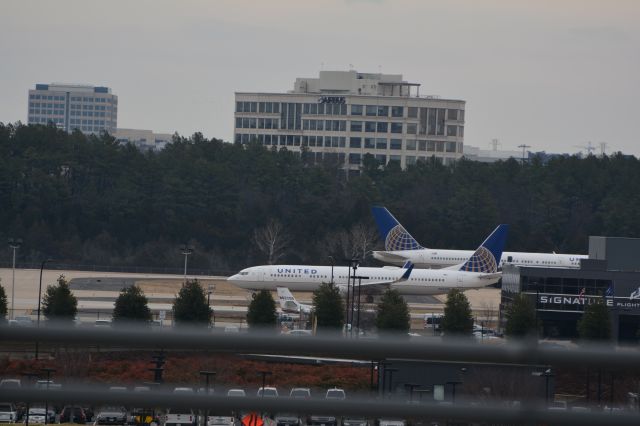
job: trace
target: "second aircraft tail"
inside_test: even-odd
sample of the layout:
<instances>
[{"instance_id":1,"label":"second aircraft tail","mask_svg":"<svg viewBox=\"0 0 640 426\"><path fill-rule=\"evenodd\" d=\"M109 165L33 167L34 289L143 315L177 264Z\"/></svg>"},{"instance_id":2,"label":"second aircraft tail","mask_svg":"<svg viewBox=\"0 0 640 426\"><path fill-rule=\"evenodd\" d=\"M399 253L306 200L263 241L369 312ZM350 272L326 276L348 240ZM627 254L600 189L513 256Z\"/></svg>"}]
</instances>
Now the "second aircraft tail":
<instances>
[{"instance_id":1,"label":"second aircraft tail","mask_svg":"<svg viewBox=\"0 0 640 426\"><path fill-rule=\"evenodd\" d=\"M460 268L461 271L489 273L493 273L497 272L506 240L508 229L508 224L501 224L491 233L472 255Z\"/></svg>"},{"instance_id":2,"label":"second aircraft tail","mask_svg":"<svg viewBox=\"0 0 640 426\"><path fill-rule=\"evenodd\" d=\"M380 237L384 243L385 249L387 251L413 250L424 249L406 230L386 208L381 206L372 206L372 212L378 228Z\"/></svg>"}]
</instances>

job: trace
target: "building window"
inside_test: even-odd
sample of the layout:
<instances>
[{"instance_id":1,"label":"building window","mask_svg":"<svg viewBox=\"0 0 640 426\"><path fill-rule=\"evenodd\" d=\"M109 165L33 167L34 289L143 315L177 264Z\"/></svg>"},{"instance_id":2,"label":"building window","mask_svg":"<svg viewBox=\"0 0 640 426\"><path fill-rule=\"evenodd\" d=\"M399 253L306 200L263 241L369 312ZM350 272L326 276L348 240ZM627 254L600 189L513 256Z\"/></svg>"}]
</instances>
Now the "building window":
<instances>
[{"instance_id":1,"label":"building window","mask_svg":"<svg viewBox=\"0 0 640 426\"><path fill-rule=\"evenodd\" d=\"M415 165L416 163L416 157L414 156L406 156L405 158L405 162L406 166Z\"/></svg>"},{"instance_id":2,"label":"building window","mask_svg":"<svg viewBox=\"0 0 640 426\"><path fill-rule=\"evenodd\" d=\"M389 162L396 162L400 163L401 161L401 156L399 155L390 155L389 158Z\"/></svg>"},{"instance_id":3,"label":"building window","mask_svg":"<svg viewBox=\"0 0 640 426\"><path fill-rule=\"evenodd\" d=\"M389 113L389 107L387 106L378 106L377 109L377 116L382 117L388 117Z\"/></svg>"},{"instance_id":4,"label":"building window","mask_svg":"<svg viewBox=\"0 0 640 426\"><path fill-rule=\"evenodd\" d=\"M386 150L388 148L387 143L387 139L385 138L376 138L376 149L384 149Z\"/></svg>"},{"instance_id":5,"label":"building window","mask_svg":"<svg viewBox=\"0 0 640 426\"><path fill-rule=\"evenodd\" d=\"M446 152L451 153L455 153L456 151L456 142L446 142Z\"/></svg>"},{"instance_id":6,"label":"building window","mask_svg":"<svg viewBox=\"0 0 640 426\"><path fill-rule=\"evenodd\" d=\"M408 107L408 118L417 118L418 116L418 108L416 107Z\"/></svg>"},{"instance_id":7,"label":"building window","mask_svg":"<svg viewBox=\"0 0 640 426\"><path fill-rule=\"evenodd\" d=\"M402 133L403 127L402 123L391 123L391 133Z\"/></svg>"},{"instance_id":8,"label":"building window","mask_svg":"<svg viewBox=\"0 0 640 426\"><path fill-rule=\"evenodd\" d=\"M349 147L352 148L361 148L361 138L359 137L351 137Z\"/></svg>"},{"instance_id":9,"label":"building window","mask_svg":"<svg viewBox=\"0 0 640 426\"><path fill-rule=\"evenodd\" d=\"M458 110L456 109L448 109L447 112L447 119L450 120L458 120Z\"/></svg>"},{"instance_id":10,"label":"building window","mask_svg":"<svg viewBox=\"0 0 640 426\"><path fill-rule=\"evenodd\" d=\"M375 147L375 138L364 138L364 148L374 149Z\"/></svg>"},{"instance_id":11,"label":"building window","mask_svg":"<svg viewBox=\"0 0 640 426\"><path fill-rule=\"evenodd\" d=\"M376 122L367 121L366 123L365 121L365 132L375 132L376 130Z\"/></svg>"},{"instance_id":12,"label":"building window","mask_svg":"<svg viewBox=\"0 0 640 426\"><path fill-rule=\"evenodd\" d=\"M362 121L351 121L350 126L350 131L353 132L362 132Z\"/></svg>"},{"instance_id":13,"label":"building window","mask_svg":"<svg viewBox=\"0 0 640 426\"><path fill-rule=\"evenodd\" d=\"M391 108L392 117L403 117L404 115L404 107L400 106L395 106Z\"/></svg>"},{"instance_id":14,"label":"building window","mask_svg":"<svg viewBox=\"0 0 640 426\"><path fill-rule=\"evenodd\" d=\"M388 123L386 122L377 122L377 132L380 133L387 133L388 131Z\"/></svg>"},{"instance_id":15,"label":"building window","mask_svg":"<svg viewBox=\"0 0 640 426\"><path fill-rule=\"evenodd\" d=\"M431 152L435 152L435 142L433 141L427 141L427 151Z\"/></svg>"},{"instance_id":16,"label":"building window","mask_svg":"<svg viewBox=\"0 0 640 426\"><path fill-rule=\"evenodd\" d=\"M349 156L349 164L360 164L361 160L361 154L357 153L350 153Z\"/></svg>"},{"instance_id":17,"label":"building window","mask_svg":"<svg viewBox=\"0 0 640 426\"><path fill-rule=\"evenodd\" d=\"M401 150L402 148L402 140L400 139L390 139L390 149L395 150Z\"/></svg>"},{"instance_id":18,"label":"building window","mask_svg":"<svg viewBox=\"0 0 640 426\"><path fill-rule=\"evenodd\" d=\"M457 136L457 126L453 125L447 125L447 136Z\"/></svg>"},{"instance_id":19,"label":"building window","mask_svg":"<svg viewBox=\"0 0 640 426\"><path fill-rule=\"evenodd\" d=\"M366 108L366 115L369 116L376 116L377 114L377 106L373 105L367 105Z\"/></svg>"},{"instance_id":20,"label":"building window","mask_svg":"<svg viewBox=\"0 0 640 426\"><path fill-rule=\"evenodd\" d=\"M416 148L416 140L407 140L406 143L406 149L409 150L415 150Z\"/></svg>"},{"instance_id":21,"label":"building window","mask_svg":"<svg viewBox=\"0 0 640 426\"><path fill-rule=\"evenodd\" d=\"M387 156L383 154L376 154L375 156L376 162L377 160L379 164L384 165L386 164Z\"/></svg>"},{"instance_id":22,"label":"building window","mask_svg":"<svg viewBox=\"0 0 640 426\"><path fill-rule=\"evenodd\" d=\"M242 128L242 118L238 117L236 119L236 128ZM72 114L73 115L75 115L73 111Z\"/></svg>"},{"instance_id":23,"label":"building window","mask_svg":"<svg viewBox=\"0 0 640 426\"><path fill-rule=\"evenodd\" d=\"M464 137L464 127L462 126L458 126L458 137Z\"/></svg>"},{"instance_id":24,"label":"building window","mask_svg":"<svg viewBox=\"0 0 640 426\"><path fill-rule=\"evenodd\" d=\"M444 152L444 142L442 141L437 141L435 142L436 146L436 152Z\"/></svg>"},{"instance_id":25,"label":"building window","mask_svg":"<svg viewBox=\"0 0 640 426\"><path fill-rule=\"evenodd\" d=\"M363 113L363 106L361 105L357 105L353 104L355 105L351 105L351 115L356 115L361 116Z\"/></svg>"},{"instance_id":26,"label":"building window","mask_svg":"<svg viewBox=\"0 0 640 426\"><path fill-rule=\"evenodd\" d=\"M417 133L417 124L413 123L407 123L407 134L416 135Z\"/></svg>"}]
</instances>

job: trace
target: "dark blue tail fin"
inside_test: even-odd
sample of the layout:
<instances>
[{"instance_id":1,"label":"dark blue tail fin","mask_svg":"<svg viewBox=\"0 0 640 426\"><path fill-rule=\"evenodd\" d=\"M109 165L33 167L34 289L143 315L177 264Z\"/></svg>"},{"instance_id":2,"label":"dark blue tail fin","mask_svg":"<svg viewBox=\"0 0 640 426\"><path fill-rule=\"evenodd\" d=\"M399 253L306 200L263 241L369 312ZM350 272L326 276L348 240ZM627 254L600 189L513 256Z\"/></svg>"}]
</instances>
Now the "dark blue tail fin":
<instances>
[{"instance_id":1,"label":"dark blue tail fin","mask_svg":"<svg viewBox=\"0 0 640 426\"><path fill-rule=\"evenodd\" d=\"M459 270L463 271L489 273L493 273L497 272L506 240L509 225L501 224L493 231L473 254L462 266Z\"/></svg>"},{"instance_id":2,"label":"dark blue tail fin","mask_svg":"<svg viewBox=\"0 0 640 426\"><path fill-rule=\"evenodd\" d=\"M377 206L372 206L372 213L377 224L381 239L384 243L386 251L411 250L421 249L423 248L405 229L385 207Z\"/></svg>"}]
</instances>

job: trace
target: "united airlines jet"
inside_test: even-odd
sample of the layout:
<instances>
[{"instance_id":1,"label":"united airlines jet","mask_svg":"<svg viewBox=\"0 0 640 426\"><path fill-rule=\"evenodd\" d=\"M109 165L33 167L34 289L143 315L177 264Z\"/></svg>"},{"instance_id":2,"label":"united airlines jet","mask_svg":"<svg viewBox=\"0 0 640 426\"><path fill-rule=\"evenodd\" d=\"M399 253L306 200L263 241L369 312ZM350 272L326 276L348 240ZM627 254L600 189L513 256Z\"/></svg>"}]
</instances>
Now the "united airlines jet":
<instances>
[{"instance_id":1,"label":"united airlines jet","mask_svg":"<svg viewBox=\"0 0 640 426\"><path fill-rule=\"evenodd\" d=\"M373 257L384 263L395 265L402 265L405 261L410 261L418 267L427 268L444 268L461 263L470 256L473 252L469 250L443 250L426 248L420 245L406 230L386 208L374 206L372 212L376 221L381 238L385 245L385 251L373 251ZM504 252L499 265L512 264L522 266L557 267L562 268L580 268L580 259L588 258L588 255L545 253L509 252Z\"/></svg>"},{"instance_id":2,"label":"united airlines jet","mask_svg":"<svg viewBox=\"0 0 640 426\"><path fill-rule=\"evenodd\" d=\"M380 293L389 288L397 289L403 295L432 295L448 293L452 288L468 289L484 287L496 283L502 275L498 270L509 225L499 225L486 240L457 267L448 269L413 269L413 265L409 262L402 268L386 266L381 268L367 267L358 268L356 272L356 280L366 294ZM273 290L284 286L294 291L315 291L321 284L333 281L339 288L346 289L349 272L349 267L339 266L267 265L247 268L228 278L229 282L239 287L250 290L258 290L262 289Z\"/></svg>"}]
</instances>

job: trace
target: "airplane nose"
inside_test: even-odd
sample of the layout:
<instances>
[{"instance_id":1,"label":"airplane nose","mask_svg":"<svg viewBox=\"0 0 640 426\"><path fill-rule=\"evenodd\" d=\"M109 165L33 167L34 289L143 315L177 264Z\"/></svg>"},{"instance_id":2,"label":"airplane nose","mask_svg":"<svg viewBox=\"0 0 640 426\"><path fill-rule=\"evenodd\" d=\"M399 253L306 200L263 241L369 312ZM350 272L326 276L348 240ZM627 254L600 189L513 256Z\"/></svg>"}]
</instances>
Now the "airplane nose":
<instances>
[{"instance_id":1,"label":"airplane nose","mask_svg":"<svg viewBox=\"0 0 640 426\"><path fill-rule=\"evenodd\" d=\"M227 278L227 281L238 281L238 274L235 274Z\"/></svg>"}]
</instances>

